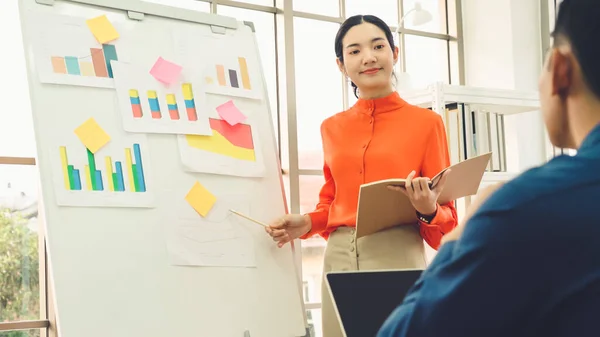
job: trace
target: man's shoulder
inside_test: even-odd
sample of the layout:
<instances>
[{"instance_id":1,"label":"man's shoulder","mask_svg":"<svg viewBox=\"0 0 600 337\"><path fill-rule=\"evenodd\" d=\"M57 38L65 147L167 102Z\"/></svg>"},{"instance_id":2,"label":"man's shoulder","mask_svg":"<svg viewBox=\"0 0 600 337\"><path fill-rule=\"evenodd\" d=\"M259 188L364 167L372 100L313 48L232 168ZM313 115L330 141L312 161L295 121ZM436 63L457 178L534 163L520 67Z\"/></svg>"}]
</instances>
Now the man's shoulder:
<instances>
[{"instance_id":1,"label":"man's shoulder","mask_svg":"<svg viewBox=\"0 0 600 337\"><path fill-rule=\"evenodd\" d=\"M550 198L557 199L570 197L572 193L582 186L600 182L600 175L590 173L600 171L600 161L591 162L581 158L568 156L559 156L540 166L529 169L507 182L494 193L490 197L482 206L481 210L490 210L501 211L512 210L521 207L531 207Z\"/></svg>"}]
</instances>

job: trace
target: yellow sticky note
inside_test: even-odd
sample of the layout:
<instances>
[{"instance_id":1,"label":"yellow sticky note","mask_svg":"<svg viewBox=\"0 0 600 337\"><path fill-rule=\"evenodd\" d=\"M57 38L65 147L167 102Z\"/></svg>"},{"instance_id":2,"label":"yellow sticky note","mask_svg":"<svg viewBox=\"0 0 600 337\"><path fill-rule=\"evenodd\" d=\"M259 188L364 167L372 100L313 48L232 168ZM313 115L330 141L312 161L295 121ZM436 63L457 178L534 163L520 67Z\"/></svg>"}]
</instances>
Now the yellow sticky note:
<instances>
[{"instance_id":1,"label":"yellow sticky note","mask_svg":"<svg viewBox=\"0 0 600 337\"><path fill-rule=\"evenodd\" d=\"M90 118L85 122L77 128L75 129L75 133L83 144L93 153L95 153L110 141L110 137L98 124L94 119L95 118Z\"/></svg>"},{"instance_id":2,"label":"yellow sticky note","mask_svg":"<svg viewBox=\"0 0 600 337\"><path fill-rule=\"evenodd\" d=\"M99 43L103 44L114 40L119 38L119 34L115 28L108 19L105 14L101 16L87 20L86 22L90 30L95 37Z\"/></svg>"},{"instance_id":3,"label":"yellow sticky note","mask_svg":"<svg viewBox=\"0 0 600 337\"><path fill-rule=\"evenodd\" d=\"M208 213L212 208L216 201L216 197L214 195L198 182L197 181L190 190L186 196L185 199L198 213L204 217L206 217Z\"/></svg>"}]
</instances>

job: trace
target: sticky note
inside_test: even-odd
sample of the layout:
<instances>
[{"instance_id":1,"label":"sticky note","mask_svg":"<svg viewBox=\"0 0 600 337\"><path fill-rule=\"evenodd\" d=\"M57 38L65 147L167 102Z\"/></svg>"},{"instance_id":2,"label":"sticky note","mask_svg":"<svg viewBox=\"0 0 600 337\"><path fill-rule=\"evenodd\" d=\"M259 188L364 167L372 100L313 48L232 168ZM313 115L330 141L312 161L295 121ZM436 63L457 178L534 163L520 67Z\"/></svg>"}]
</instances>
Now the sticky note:
<instances>
[{"instance_id":1,"label":"sticky note","mask_svg":"<svg viewBox=\"0 0 600 337\"><path fill-rule=\"evenodd\" d=\"M114 40L119 38L119 34L115 28L105 15L100 16L86 21L88 27L99 43L103 44Z\"/></svg>"},{"instance_id":2,"label":"sticky note","mask_svg":"<svg viewBox=\"0 0 600 337\"><path fill-rule=\"evenodd\" d=\"M216 201L216 197L214 195L198 182L197 181L190 190L186 196L185 199L201 216L206 217L208 213L212 208Z\"/></svg>"},{"instance_id":3,"label":"sticky note","mask_svg":"<svg viewBox=\"0 0 600 337\"><path fill-rule=\"evenodd\" d=\"M150 74L160 81L168 85L176 81L178 78L182 70L182 67L174 63L170 62L166 60L161 57L159 57L150 71Z\"/></svg>"},{"instance_id":4,"label":"sticky note","mask_svg":"<svg viewBox=\"0 0 600 337\"><path fill-rule=\"evenodd\" d=\"M95 118L90 118L85 122L77 128L75 129L75 133L83 144L94 154L110 141L110 137L100 126L94 119Z\"/></svg>"},{"instance_id":5,"label":"sticky note","mask_svg":"<svg viewBox=\"0 0 600 337\"><path fill-rule=\"evenodd\" d=\"M232 126L242 122L246 119L246 116L237 108L232 100L231 100L217 107L216 109L220 117Z\"/></svg>"}]
</instances>

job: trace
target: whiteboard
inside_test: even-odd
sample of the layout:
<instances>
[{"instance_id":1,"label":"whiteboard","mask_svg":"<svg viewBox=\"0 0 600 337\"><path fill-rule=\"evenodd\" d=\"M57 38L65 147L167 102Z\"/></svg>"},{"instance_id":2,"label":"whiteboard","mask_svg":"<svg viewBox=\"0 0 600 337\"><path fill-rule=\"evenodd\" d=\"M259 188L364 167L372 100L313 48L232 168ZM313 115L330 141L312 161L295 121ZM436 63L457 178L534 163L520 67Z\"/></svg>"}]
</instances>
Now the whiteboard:
<instances>
[{"instance_id":1,"label":"whiteboard","mask_svg":"<svg viewBox=\"0 0 600 337\"><path fill-rule=\"evenodd\" d=\"M251 26L230 18L130 0L78 1L20 0L20 11L42 190L49 259L50 275L53 280L58 331L61 337L240 336L280 337L306 335L306 322L296 256L293 247L278 249L261 227L227 211L233 208L263 222L267 222L285 213L287 208L259 53ZM137 99L119 93L109 63L150 70L159 56L183 66L182 79L194 85L194 108L191 113L183 90L167 99L168 91L156 91L158 104L169 108L159 113L140 101L151 100L148 88L140 89ZM199 159L214 150L202 142L207 138L187 138L192 121L204 121L204 125L193 126L192 131L202 130L192 137L205 137L207 121L215 131L221 115L216 109L229 101L244 113L246 119L236 126L246 125L252 129L253 149L228 149L238 161L220 161L218 156L212 156L208 166ZM218 72L210 82L206 71L221 62L231 70L236 58L214 58L218 52L201 48L212 40L226 42L234 52L244 54L248 72L235 89L232 76L222 89ZM85 20L105 14L121 36L109 46L100 45L85 28ZM205 216L188 201L197 184L217 200ZM162 120L149 120L134 124L126 120L126 110L132 113L134 104L140 104L144 117L158 115ZM94 57L99 55L109 61L103 69ZM181 150L186 144L200 151ZM240 91L242 85L253 90ZM130 98L131 106L122 103Z\"/></svg>"}]
</instances>

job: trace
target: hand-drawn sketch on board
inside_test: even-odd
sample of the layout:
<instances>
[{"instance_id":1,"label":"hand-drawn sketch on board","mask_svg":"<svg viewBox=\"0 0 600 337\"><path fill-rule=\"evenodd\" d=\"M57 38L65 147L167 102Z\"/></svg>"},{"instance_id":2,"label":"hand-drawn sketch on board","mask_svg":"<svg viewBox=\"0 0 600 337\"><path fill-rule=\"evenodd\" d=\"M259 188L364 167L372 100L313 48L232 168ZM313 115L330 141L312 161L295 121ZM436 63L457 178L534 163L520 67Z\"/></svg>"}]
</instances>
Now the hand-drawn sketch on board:
<instances>
[{"instance_id":1,"label":"hand-drawn sketch on board","mask_svg":"<svg viewBox=\"0 0 600 337\"><path fill-rule=\"evenodd\" d=\"M189 205L183 201L179 218L173 220L165 221L167 227L167 246L170 263L174 265L189 266L256 267L253 239L251 233L247 228L256 226L228 211L234 209L249 215L251 208L249 197L228 193L221 194L215 193L218 198L206 217L202 217Z\"/></svg>"}]
</instances>

